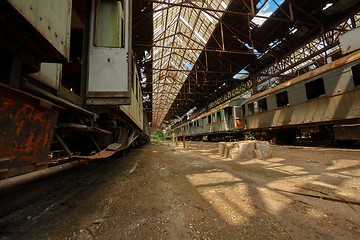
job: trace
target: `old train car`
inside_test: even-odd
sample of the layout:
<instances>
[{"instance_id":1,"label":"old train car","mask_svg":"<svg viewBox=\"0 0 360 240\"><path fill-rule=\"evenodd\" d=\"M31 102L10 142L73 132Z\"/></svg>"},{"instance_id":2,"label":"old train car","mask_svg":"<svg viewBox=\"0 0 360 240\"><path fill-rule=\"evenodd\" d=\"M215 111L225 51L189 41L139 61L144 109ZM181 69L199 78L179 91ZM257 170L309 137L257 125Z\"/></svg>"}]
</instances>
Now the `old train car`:
<instances>
[{"instance_id":1,"label":"old train car","mask_svg":"<svg viewBox=\"0 0 360 240\"><path fill-rule=\"evenodd\" d=\"M210 141L222 139L237 139L243 137L239 130L243 129L243 114L240 106L244 99L234 99L216 107L207 112L203 113L189 121L178 126L177 126L175 131L178 137L183 138L185 134L185 139L196 140L200 140L205 139Z\"/></svg>"},{"instance_id":2,"label":"old train car","mask_svg":"<svg viewBox=\"0 0 360 240\"><path fill-rule=\"evenodd\" d=\"M149 140L149 132L146 117L143 112L141 89L135 63L132 56L131 32L132 26L132 0L94 0L90 1L78 0L46 0L6 0L0 2L0 157L0 178L10 177L47 167L50 163L85 158L89 159L107 157Z\"/></svg>"},{"instance_id":3,"label":"old train car","mask_svg":"<svg viewBox=\"0 0 360 240\"><path fill-rule=\"evenodd\" d=\"M280 141L291 142L295 140L296 136L300 136L306 134L310 135L313 141L325 143L330 141L334 138L340 140L360 140L360 130L359 132L360 121L360 52L358 51L291 80L275 87L255 95L250 98L243 103L245 114L245 130L253 134L258 138L264 138L266 139L275 138Z\"/></svg>"},{"instance_id":4,"label":"old train car","mask_svg":"<svg viewBox=\"0 0 360 240\"><path fill-rule=\"evenodd\" d=\"M242 123L233 129L231 124L226 124L229 114L226 115L228 105L219 106L182 125L175 127L175 131L180 138L184 135L189 139L201 139L197 136L208 136L209 140L216 139L237 138L244 136L250 136L256 139L275 140L279 142L292 143L298 138L302 137L321 144L328 144L335 140L360 140L360 50L345 54L342 58L290 80L275 87L254 95L241 103L233 104L237 118Z\"/></svg>"}]
</instances>

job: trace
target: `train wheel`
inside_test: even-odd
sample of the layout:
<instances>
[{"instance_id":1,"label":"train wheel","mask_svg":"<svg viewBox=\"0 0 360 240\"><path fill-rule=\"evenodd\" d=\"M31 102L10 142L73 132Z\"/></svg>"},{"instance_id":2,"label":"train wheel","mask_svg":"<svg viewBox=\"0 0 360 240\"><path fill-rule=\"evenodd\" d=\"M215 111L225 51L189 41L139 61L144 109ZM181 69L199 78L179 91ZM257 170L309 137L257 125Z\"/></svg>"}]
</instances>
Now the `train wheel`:
<instances>
[{"instance_id":1,"label":"train wheel","mask_svg":"<svg viewBox=\"0 0 360 240\"><path fill-rule=\"evenodd\" d=\"M276 143L279 144L293 144L295 142L296 138L296 132L294 131L281 131L276 133Z\"/></svg>"},{"instance_id":2,"label":"train wheel","mask_svg":"<svg viewBox=\"0 0 360 240\"><path fill-rule=\"evenodd\" d=\"M329 128L325 127L321 127L319 132L315 133L311 133L311 139L314 144L326 146L332 144L334 140L334 137L332 132Z\"/></svg>"}]
</instances>

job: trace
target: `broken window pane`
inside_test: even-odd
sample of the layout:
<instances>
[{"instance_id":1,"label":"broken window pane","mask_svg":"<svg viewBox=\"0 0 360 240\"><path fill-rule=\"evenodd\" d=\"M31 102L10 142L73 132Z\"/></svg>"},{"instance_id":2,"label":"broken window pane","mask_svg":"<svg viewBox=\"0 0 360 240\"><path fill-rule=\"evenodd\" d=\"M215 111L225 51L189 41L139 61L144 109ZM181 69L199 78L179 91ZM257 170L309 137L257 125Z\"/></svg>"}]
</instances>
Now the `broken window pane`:
<instances>
[{"instance_id":1,"label":"broken window pane","mask_svg":"<svg viewBox=\"0 0 360 240\"><path fill-rule=\"evenodd\" d=\"M288 95L287 91L282 91L284 92L281 92L277 94L276 93L276 97L277 107L280 107L285 106L289 104Z\"/></svg>"},{"instance_id":2,"label":"broken window pane","mask_svg":"<svg viewBox=\"0 0 360 240\"><path fill-rule=\"evenodd\" d=\"M98 46L107 47L124 47L125 43L124 37L125 33L125 16L123 1L113 0L98 0L96 4L96 17L95 26L94 45Z\"/></svg>"},{"instance_id":3,"label":"broken window pane","mask_svg":"<svg viewBox=\"0 0 360 240\"><path fill-rule=\"evenodd\" d=\"M314 80L305 84L306 93L307 97L308 100L317 98L322 95L325 94L325 90L323 78L319 78L319 79Z\"/></svg>"}]
</instances>

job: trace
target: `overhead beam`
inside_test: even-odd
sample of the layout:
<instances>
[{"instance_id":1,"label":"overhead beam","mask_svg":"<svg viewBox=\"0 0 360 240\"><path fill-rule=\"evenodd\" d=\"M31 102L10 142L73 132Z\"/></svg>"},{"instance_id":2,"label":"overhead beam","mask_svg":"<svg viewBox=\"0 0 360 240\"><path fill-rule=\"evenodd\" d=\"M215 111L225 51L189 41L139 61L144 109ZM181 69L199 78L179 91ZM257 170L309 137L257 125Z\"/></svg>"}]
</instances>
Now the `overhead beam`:
<instances>
[{"instance_id":1,"label":"overhead beam","mask_svg":"<svg viewBox=\"0 0 360 240\"><path fill-rule=\"evenodd\" d=\"M199 70L177 69L173 69L157 68L152 68L153 71L170 71L181 72L200 73L218 74L236 74L237 72L238 71L233 72L225 71L213 71Z\"/></svg>"},{"instance_id":2,"label":"overhead beam","mask_svg":"<svg viewBox=\"0 0 360 240\"><path fill-rule=\"evenodd\" d=\"M217 49L199 48L184 47L170 46L158 45L154 45L150 43L142 43L136 42L135 41L134 46L149 47L153 47L169 49L186 50L199 51L225 53L239 54L246 55L260 55L263 53L258 53L243 51L236 51Z\"/></svg>"},{"instance_id":3,"label":"overhead beam","mask_svg":"<svg viewBox=\"0 0 360 240\"><path fill-rule=\"evenodd\" d=\"M275 21L288 22L294 23L294 21L290 19L286 19L273 17L261 16L254 15L250 12L240 12L225 10L216 9L200 7L195 5L187 5L188 2L178 3L172 3L163 1L151 0L147 0L150 2L154 3L167 5L173 7L179 7L186 8L195 9L203 11L215 12L220 13L234 15L243 16L248 17L250 14L250 17L255 17L259 18L275 20ZM300 23L306 25L312 26L316 25L316 24L309 22L302 22L300 21L296 23Z\"/></svg>"}]
</instances>

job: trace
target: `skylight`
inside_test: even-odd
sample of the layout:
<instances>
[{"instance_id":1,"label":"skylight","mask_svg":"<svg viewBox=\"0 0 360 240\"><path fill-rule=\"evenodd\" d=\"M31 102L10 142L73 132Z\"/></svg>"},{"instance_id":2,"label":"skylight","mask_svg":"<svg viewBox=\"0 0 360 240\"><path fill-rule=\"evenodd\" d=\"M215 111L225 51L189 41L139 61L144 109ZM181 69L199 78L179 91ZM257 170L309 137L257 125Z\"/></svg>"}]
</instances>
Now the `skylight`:
<instances>
[{"instance_id":1,"label":"skylight","mask_svg":"<svg viewBox=\"0 0 360 240\"><path fill-rule=\"evenodd\" d=\"M221 5L225 10L227 8L228 4L227 4L223 1L222 0Z\"/></svg>"},{"instance_id":2,"label":"skylight","mask_svg":"<svg viewBox=\"0 0 360 240\"><path fill-rule=\"evenodd\" d=\"M322 10L324 11L334 5L332 4L334 3L327 3L323 8Z\"/></svg>"},{"instance_id":3,"label":"skylight","mask_svg":"<svg viewBox=\"0 0 360 240\"><path fill-rule=\"evenodd\" d=\"M164 3L154 3L153 6L155 14L153 18L154 30L154 46L152 51L153 67L153 117L152 122L154 126L160 126L178 94L189 73L188 71L192 69L197 59L200 55L216 26L220 17L224 13L216 12L212 12L211 9L225 11L231 0L186 1L180 0L164 0Z\"/></svg>"},{"instance_id":4,"label":"skylight","mask_svg":"<svg viewBox=\"0 0 360 240\"><path fill-rule=\"evenodd\" d=\"M284 1L285 0L272 0L268 1L262 0L261 2L260 0L256 6L257 9L261 8L260 9L259 11L251 21L259 26L261 26L267 19L267 17L270 17Z\"/></svg>"}]
</instances>

